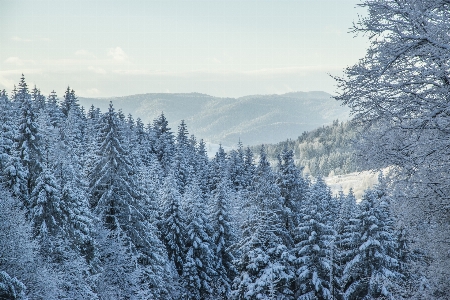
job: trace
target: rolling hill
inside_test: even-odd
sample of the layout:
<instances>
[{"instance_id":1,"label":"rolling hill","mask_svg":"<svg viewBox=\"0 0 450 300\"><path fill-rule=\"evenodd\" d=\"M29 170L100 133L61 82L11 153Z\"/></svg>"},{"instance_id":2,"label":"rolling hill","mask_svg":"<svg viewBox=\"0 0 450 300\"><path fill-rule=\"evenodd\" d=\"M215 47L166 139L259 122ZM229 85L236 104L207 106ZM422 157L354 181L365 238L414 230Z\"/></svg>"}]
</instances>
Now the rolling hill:
<instances>
[{"instance_id":1,"label":"rolling hill","mask_svg":"<svg viewBox=\"0 0 450 300\"><path fill-rule=\"evenodd\" d=\"M211 143L221 143L227 146L233 146L240 140L246 145L255 145L263 143L274 143L291 138L297 138L302 132L311 130L326 124L331 124L334 119L344 120L348 119L348 109L343 107L328 94L324 92L295 92L279 95L255 95L236 98L220 98L198 93L180 94L144 94L111 98L79 98L80 104L86 107L93 105L105 111L111 100L116 109L122 109L125 114L131 113L135 119L139 117L146 123L150 122L163 112L166 116L174 132L182 119L186 121L189 132Z\"/></svg>"}]
</instances>

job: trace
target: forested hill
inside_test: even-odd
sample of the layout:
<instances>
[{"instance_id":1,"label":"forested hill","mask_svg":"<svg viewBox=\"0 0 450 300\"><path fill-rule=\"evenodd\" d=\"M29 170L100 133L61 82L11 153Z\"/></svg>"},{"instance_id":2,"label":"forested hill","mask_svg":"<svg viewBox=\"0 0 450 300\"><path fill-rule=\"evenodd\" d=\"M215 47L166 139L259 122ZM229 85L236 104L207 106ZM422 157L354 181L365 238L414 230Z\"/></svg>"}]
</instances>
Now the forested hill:
<instances>
[{"instance_id":1,"label":"forested hill","mask_svg":"<svg viewBox=\"0 0 450 300\"><path fill-rule=\"evenodd\" d=\"M163 112L169 121L171 127L175 128L184 119L188 125L191 133L201 137L207 142L229 146L236 145L239 139L246 145L255 145L265 143L275 143L288 138L296 138L300 132L312 130L320 126L332 123L335 119L346 120L349 116L349 110L341 105L325 92L294 92L280 95L254 95L237 98L220 98L198 93L180 94L146 94L100 99L79 97L80 104L86 107L94 106L106 111L110 101L114 103L115 107L122 109L126 115L130 113L136 118L140 117L145 124L151 121Z\"/></svg>"},{"instance_id":2,"label":"forested hill","mask_svg":"<svg viewBox=\"0 0 450 300\"><path fill-rule=\"evenodd\" d=\"M305 131L296 139L292 139L274 144L269 144L265 145L269 159L273 162L277 161L279 153L284 149L294 150L296 165L304 167L304 174L309 174L313 176L319 176L340 175L363 170L363 168L356 163L353 156L355 152L353 146L356 136L356 129L352 126L350 122L340 122L336 120L330 125L326 126L322 126L309 132ZM255 146L251 148L255 153L259 147Z\"/></svg>"}]
</instances>

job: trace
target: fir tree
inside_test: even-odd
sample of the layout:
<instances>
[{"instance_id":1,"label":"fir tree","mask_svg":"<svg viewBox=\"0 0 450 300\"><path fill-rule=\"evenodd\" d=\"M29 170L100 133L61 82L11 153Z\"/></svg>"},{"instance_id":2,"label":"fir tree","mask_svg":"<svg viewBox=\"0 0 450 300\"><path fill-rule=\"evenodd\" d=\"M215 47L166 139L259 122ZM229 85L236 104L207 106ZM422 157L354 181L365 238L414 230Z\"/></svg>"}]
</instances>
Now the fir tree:
<instances>
[{"instance_id":1,"label":"fir tree","mask_svg":"<svg viewBox=\"0 0 450 300\"><path fill-rule=\"evenodd\" d=\"M225 299L230 298L231 286L237 271L234 265L234 257L231 248L235 240L230 213L230 194L229 196L230 185L226 179L223 179L215 191L211 210L212 214L211 218L213 226L213 240L215 248L215 252L216 260L214 268L217 274L216 285L217 294Z\"/></svg>"},{"instance_id":2,"label":"fir tree","mask_svg":"<svg viewBox=\"0 0 450 300\"><path fill-rule=\"evenodd\" d=\"M79 109L78 99L77 98L73 89L71 90L69 86L68 86L65 92L62 103L61 104L61 109L63 113L66 117L69 115L69 111L73 109Z\"/></svg>"},{"instance_id":3,"label":"fir tree","mask_svg":"<svg viewBox=\"0 0 450 300\"><path fill-rule=\"evenodd\" d=\"M229 174L227 166L227 156L221 144L219 146L218 152L216 152L215 156L210 163L209 166L210 167L208 181L209 189L212 193L216 189L222 180L229 177Z\"/></svg>"},{"instance_id":4,"label":"fir tree","mask_svg":"<svg viewBox=\"0 0 450 300\"><path fill-rule=\"evenodd\" d=\"M36 180L42 170L41 163L41 159L40 142L41 136L38 129L37 120L37 116L32 104L31 99L23 73L19 85L19 89L15 97L15 99L20 107L21 113L16 140L16 147L20 159L23 166L23 170L25 175L27 187L27 194L30 195L36 184Z\"/></svg>"},{"instance_id":5,"label":"fir tree","mask_svg":"<svg viewBox=\"0 0 450 300\"><path fill-rule=\"evenodd\" d=\"M199 184L204 196L209 192L208 184L209 168L209 161L206 149L206 145L202 138L198 143L196 151L196 156L195 173Z\"/></svg>"},{"instance_id":6,"label":"fir tree","mask_svg":"<svg viewBox=\"0 0 450 300\"><path fill-rule=\"evenodd\" d=\"M203 203L201 190L195 179L187 188L184 197L184 201L189 209L187 212L187 225L186 229L187 233L185 244L186 253L182 278L186 291L186 299L207 299L211 297L213 293L213 286L212 288L213 277L216 273L214 269L216 261L212 238L211 239L212 229L206 216L206 208Z\"/></svg>"},{"instance_id":7,"label":"fir tree","mask_svg":"<svg viewBox=\"0 0 450 300\"><path fill-rule=\"evenodd\" d=\"M396 243L393 228L393 222L389 214L388 204L385 200L385 191L377 189L366 191L360 204L361 209L356 219L358 220L358 228L356 228L359 238L356 250L353 257L346 265L343 271L342 277L342 281L344 285L344 297L352 299L356 298L367 299L388 298L393 297L392 290L397 282L402 276L399 270L398 254L396 250Z\"/></svg>"},{"instance_id":8,"label":"fir tree","mask_svg":"<svg viewBox=\"0 0 450 300\"><path fill-rule=\"evenodd\" d=\"M308 185L301 175L301 170L296 167L293 160L294 155L291 150L284 149L279 157L278 170L277 183L280 188L281 195L284 199L284 206L286 214L286 228L293 237L294 231L298 224L298 218L300 215L300 211L301 203L306 200L308 189Z\"/></svg>"},{"instance_id":9,"label":"fir tree","mask_svg":"<svg viewBox=\"0 0 450 300\"><path fill-rule=\"evenodd\" d=\"M153 128L155 135L155 142L154 149L155 147L155 152L165 174L167 175L172 167L175 150L174 139L173 134L168 126L168 122L165 117L163 113L158 118L154 120Z\"/></svg>"},{"instance_id":10,"label":"fir tree","mask_svg":"<svg viewBox=\"0 0 450 300\"><path fill-rule=\"evenodd\" d=\"M184 216L180 206L181 197L178 191L173 173L169 173L165 180L161 193L161 218L158 225L159 225L160 235L166 247L169 258L174 264L177 271L180 276L183 274L183 270L185 247L186 225Z\"/></svg>"},{"instance_id":11,"label":"fir tree","mask_svg":"<svg viewBox=\"0 0 450 300\"><path fill-rule=\"evenodd\" d=\"M61 127L64 117L64 115L58 103L58 98L56 92L53 90L50 94L47 99L46 110L49 116L52 126L56 128L57 127Z\"/></svg>"},{"instance_id":12,"label":"fir tree","mask_svg":"<svg viewBox=\"0 0 450 300\"><path fill-rule=\"evenodd\" d=\"M245 150L244 161L244 187L245 189L249 189L252 185L254 176L255 176L255 170L254 157L253 153L249 147Z\"/></svg>"},{"instance_id":13,"label":"fir tree","mask_svg":"<svg viewBox=\"0 0 450 300\"><path fill-rule=\"evenodd\" d=\"M318 191L316 187L316 193L312 193L309 199L303 203L301 211L302 216L297 229L296 241L298 241L293 251L296 258L297 274L296 280L297 290L296 295L297 299L333 299L332 295L330 281L330 277L333 267L331 257L332 246L334 237L334 232L331 226L327 224L326 211L320 202L327 199L315 198Z\"/></svg>"},{"instance_id":14,"label":"fir tree","mask_svg":"<svg viewBox=\"0 0 450 300\"><path fill-rule=\"evenodd\" d=\"M341 192L339 197L341 204L338 219L335 226L336 232L335 253L334 257L335 265L335 273L333 291L333 295L340 298L343 298L344 287L341 280L343 271L346 265L356 254L360 237L360 233L358 232L359 224L359 220L355 219L358 213L359 208L356 203L356 199L351 188L349 192L346 196Z\"/></svg>"},{"instance_id":15,"label":"fir tree","mask_svg":"<svg viewBox=\"0 0 450 300\"><path fill-rule=\"evenodd\" d=\"M45 109L46 101L45 96L42 95L40 89L37 89L36 85L35 85L31 92L31 98L34 106L37 112L38 112Z\"/></svg>"},{"instance_id":16,"label":"fir tree","mask_svg":"<svg viewBox=\"0 0 450 300\"><path fill-rule=\"evenodd\" d=\"M238 145L238 149L230 151L229 158L229 164L228 168L230 175L230 179L233 184L235 191L241 191L246 185L245 181L244 154L242 143L239 141Z\"/></svg>"},{"instance_id":17,"label":"fir tree","mask_svg":"<svg viewBox=\"0 0 450 300\"><path fill-rule=\"evenodd\" d=\"M178 128L178 132L176 140L176 153L175 160L177 181L178 187L181 194L183 194L186 186L187 186L191 178L191 171L193 171L194 165L192 164L193 158L195 154L195 148L193 148L188 138L188 134L187 127L183 119Z\"/></svg>"}]
</instances>

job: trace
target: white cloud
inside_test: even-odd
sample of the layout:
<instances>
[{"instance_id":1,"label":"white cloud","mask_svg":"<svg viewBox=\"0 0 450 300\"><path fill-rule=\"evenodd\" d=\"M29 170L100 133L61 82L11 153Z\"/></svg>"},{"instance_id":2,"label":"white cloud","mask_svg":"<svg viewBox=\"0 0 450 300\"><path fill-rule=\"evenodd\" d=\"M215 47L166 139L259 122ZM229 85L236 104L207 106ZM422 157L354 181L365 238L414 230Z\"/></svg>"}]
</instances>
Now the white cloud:
<instances>
[{"instance_id":1,"label":"white cloud","mask_svg":"<svg viewBox=\"0 0 450 300\"><path fill-rule=\"evenodd\" d=\"M90 96L96 96L100 94L100 91L96 88L90 88L92 89L87 89L86 92L87 95Z\"/></svg>"},{"instance_id":2,"label":"white cloud","mask_svg":"<svg viewBox=\"0 0 450 300\"><path fill-rule=\"evenodd\" d=\"M90 66L89 65L88 70L97 74L106 74L107 72L103 69L99 67L96 67Z\"/></svg>"},{"instance_id":3,"label":"white cloud","mask_svg":"<svg viewBox=\"0 0 450 300\"><path fill-rule=\"evenodd\" d=\"M126 53L119 47L115 47L117 48L110 48L108 51L108 56L113 58L114 60L119 61L123 61L127 59L128 57Z\"/></svg>"},{"instance_id":4,"label":"white cloud","mask_svg":"<svg viewBox=\"0 0 450 300\"><path fill-rule=\"evenodd\" d=\"M6 78L0 75L0 87L2 87L2 89L12 90L15 82L14 81L14 80Z\"/></svg>"},{"instance_id":5,"label":"white cloud","mask_svg":"<svg viewBox=\"0 0 450 300\"><path fill-rule=\"evenodd\" d=\"M4 62L8 64L23 65L23 60L19 59L21 58L15 57L10 57L8 58L4 61Z\"/></svg>"},{"instance_id":6,"label":"white cloud","mask_svg":"<svg viewBox=\"0 0 450 300\"><path fill-rule=\"evenodd\" d=\"M31 39L21 38L17 36L13 36L11 39L11 40L19 42L30 42L33 40Z\"/></svg>"},{"instance_id":7,"label":"white cloud","mask_svg":"<svg viewBox=\"0 0 450 300\"><path fill-rule=\"evenodd\" d=\"M18 66L22 66L26 64L32 64L36 63L32 60L23 60L17 57L8 57L4 62L4 63L11 64Z\"/></svg>"},{"instance_id":8,"label":"white cloud","mask_svg":"<svg viewBox=\"0 0 450 300\"><path fill-rule=\"evenodd\" d=\"M79 57L91 58L95 58L95 55L88 51L83 49L82 49L75 51L75 55Z\"/></svg>"}]
</instances>

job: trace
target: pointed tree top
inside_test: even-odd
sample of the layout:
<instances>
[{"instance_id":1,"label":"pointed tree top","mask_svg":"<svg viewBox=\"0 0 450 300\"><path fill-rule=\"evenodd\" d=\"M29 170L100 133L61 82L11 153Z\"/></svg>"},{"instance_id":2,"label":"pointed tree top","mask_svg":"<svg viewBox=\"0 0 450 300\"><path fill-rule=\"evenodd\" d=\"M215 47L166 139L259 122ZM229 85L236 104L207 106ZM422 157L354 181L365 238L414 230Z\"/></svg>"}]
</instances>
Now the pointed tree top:
<instances>
[{"instance_id":1,"label":"pointed tree top","mask_svg":"<svg viewBox=\"0 0 450 300\"><path fill-rule=\"evenodd\" d=\"M110 101L108 110L110 113L114 112L113 104L112 101Z\"/></svg>"}]
</instances>

